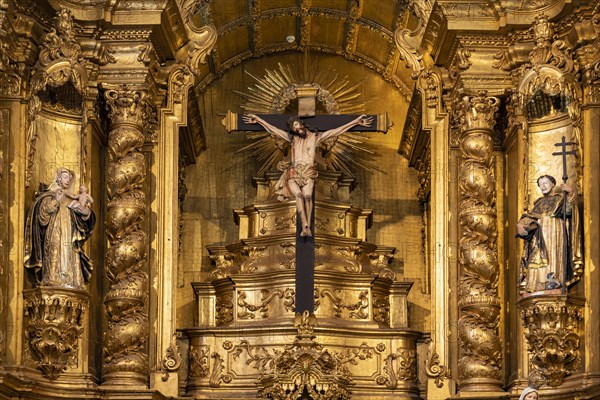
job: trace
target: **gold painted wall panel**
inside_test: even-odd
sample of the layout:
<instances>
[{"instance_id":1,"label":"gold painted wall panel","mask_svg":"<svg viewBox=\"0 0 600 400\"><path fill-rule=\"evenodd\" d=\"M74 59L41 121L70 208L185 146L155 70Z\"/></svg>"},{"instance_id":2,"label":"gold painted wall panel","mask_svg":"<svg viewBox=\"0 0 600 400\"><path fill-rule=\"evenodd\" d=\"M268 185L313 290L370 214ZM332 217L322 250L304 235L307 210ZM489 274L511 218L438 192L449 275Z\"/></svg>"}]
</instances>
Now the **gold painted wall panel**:
<instances>
[{"instance_id":1,"label":"gold painted wall panel","mask_svg":"<svg viewBox=\"0 0 600 400\"><path fill-rule=\"evenodd\" d=\"M387 29L392 31L394 26L394 22L397 17L397 2L385 1L379 1L375 7L370 6L363 7L363 12L361 18L373 21L377 23Z\"/></svg>"},{"instance_id":2,"label":"gold painted wall panel","mask_svg":"<svg viewBox=\"0 0 600 400\"><path fill-rule=\"evenodd\" d=\"M286 38L288 35L292 35L296 36L296 17L290 16L286 16L284 17L276 18L260 21L260 30L263 45L282 44L286 43Z\"/></svg>"},{"instance_id":3,"label":"gold painted wall panel","mask_svg":"<svg viewBox=\"0 0 600 400\"><path fill-rule=\"evenodd\" d=\"M227 134L220 122L227 111L243 112L240 106L244 100L232 90L244 91L256 82L243 71L259 76L265 75L265 68L276 69L277 63L302 65L302 56L296 53L285 53L247 62L230 70L223 78L214 82L200 97L200 108L204 119L207 147L195 164L186 168L186 183L188 190L184 204L184 219L182 252L184 283L178 291L177 307L178 327L193 326L193 298L188 282L203 280L211 265L206 246L232 243L238 239L238 228L234 223L232 210L241 208L255 201L256 190L252 185L251 179L258 169L257 163L246 155L233 153L249 143L242 133ZM420 294L425 275L421 250L421 210L415 195L418 189L416 171L408 169L408 161L396 152L400 139L401 129L407 108L406 100L397 90L368 68L334 56L310 54L310 63L316 61L321 68L333 67L341 76L347 75L351 82L366 80L361 90L364 99L368 104L365 111L372 114L387 111L395 125L387 134L371 133L368 144L377 154L374 159L379 171L356 170L356 189L351 193L350 201L358 207L374 209L373 226L367 233L367 241L396 248L396 259L403 260L405 278L416 281L408 300L412 302L411 327L417 330L427 330L429 326L429 296Z\"/></svg>"},{"instance_id":4,"label":"gold painted wall panel","mask_svg":"<svg viewBox=\"0 0 600 400\"><path fill-rule=\"evenodd\" d=\"M260 7L262 11L274 9L293 7L297 7L297 1L295 0L261 0L260 3Z\"/></svg>"},{"instance_id":5,"label":"gold painted wall panel","mask_svg":"<svg viewBox=\"0 0 600 400\"><path fill-rule=\"evenodd\" d=\"M80 131L81 127L79 120L73 119L60 118L43 113L34 121L38 137L35 145L36 149L32 171L31 183L28 192L32 195L37 189L40 182L48 184L55 178L57 168L63 166L75 172L75 180L71 188L75 194L78 190L81 180L81 135ZM29 201L33 196L28 196ZM25 206L28 208L29 204Z\"/></svg>"},{"instance_id":6,"label":"gold painted wall panel","mask_svg":"<svg viewBox=\"0 0 600 400\"><path fill-rule=\"evenodd\" d=\"M237 0L220 0L211 3L213 9L211 13L215 26L221 26L244 16L248 15L248 2Z\"/></svg>"},{"instance_id":7,"label":"gold painted wall panel","mask_svg":"<svg viewBox=\"0 0 600 400\"><path fill-rule=\"evenodd\" d=\"M537 186L537 178L542 175L547 174L553 176L556 180L558 185L563 182L561 178L563 174L562 157L558 156L552 156L553 152L560 151L559 147L554 146L554 144L560 142L563 135L566 137L566 141L573 141L572 134L571 121L565 113L562 117L549 118L544 120L532 122L529 128L529 144L528 149L529 153L528 174L528 186L529 190L528 203L529 208L533 207L533 202L542 195ZM574 185L577 183L577 176L576 159L572 156L567 156L567 166L569 178L568 183Z\"/></svg>"},{"instance_id":8,"label":"gold painted wall panel","mask_svg":"<svg viewBox=\"0 0 600 400\"><path fill-rule=\"evenodd\" d=\"M391 38L386 38L377 32L365 27L360 27L358 34L359 39L357 42L357 46L356 50L358 53L363 54L383 65L385 65L390 52L392 48Z\"/></svg>"},{"instance_id":9,"label":"gold painted wall panel","mask_svg":"<svg viewBox=\"0 0 600 400\"><path fill-rule=\"evenodd\" d=\"M242 26L228 33L218 40L216 45L221 63L223 63L246 51L249 51L249 45L248 26Z\"/></svg>"},{"instance_id":10,"label":"gold painted wall panel","mask_svg":"<svg viewBox=\"0 0 600 400\"><path fill-rule=\"evenodd\" d=\"M313 9L318 8L327 8L344 11L347 9L347 3L349 3L345 0L312 0L311 4Z\"/></svg>"},{"instance_id":11,"label":"gold painted wall panel","mask_svg":"<svg viewBox=\"0 0 600 400\"><path fill-rule=\"evenodd\" d=\"M311 17L311 42L317 44L321 44L335 48L339 47L342 42L344 34L344 24L341 20L319 15L315 15Z\"/></svg>"}]
</instances>

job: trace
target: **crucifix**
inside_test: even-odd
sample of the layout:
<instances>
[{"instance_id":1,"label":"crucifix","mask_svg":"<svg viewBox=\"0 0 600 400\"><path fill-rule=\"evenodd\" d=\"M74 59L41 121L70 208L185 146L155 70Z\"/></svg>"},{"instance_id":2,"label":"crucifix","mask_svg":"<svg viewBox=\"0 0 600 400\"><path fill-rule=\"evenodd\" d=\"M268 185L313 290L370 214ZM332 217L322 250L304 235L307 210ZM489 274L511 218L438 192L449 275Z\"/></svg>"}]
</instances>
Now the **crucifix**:
<instances>
[{"instance_id":1,"label":"crucifix","mask_svg":"<svg viewBox=\"0 0 600 400\"><path fill-rule=\"evenodd\" d=\"M296 238L296 305L295 312L301 314L306 310L312 315L314 308L314 181L318 177L315 161L316 154L320 144L325 140L334 138L348 131L374 131L387 132L389 125L386 113L379 115L316 115L316 97L318 89L315 85L305 84L296 88L298 103L298 116L288 115L250 114L238 115L229 111L223 122L228 131L266 131L277 138L291 143L291 161L277 167L283 172L275 188L279 199L291 198L296 200L297 217Z\"/></svg>"},{"instance_id":2,"label":"crucifix","mask_svg":"<svg viewBox=\"0 0 600 400\"><path fill-rule=\"evenodd\" d=\"M562 218L564 222L564 228L565 240L563 240L563 282L565 283L563 286L563 292L566 291L566 283L568 280L567 267L570 262L572 253L571 242L571 231L569 222L567 219L567 192L563 189L562 212ZM551 153L554 156L562 156L563 171L562 180L566 184L568 179L567 166L567 155L575 155L577 154L576 150L567 150L567 146L577 145L577 142L570 141L568 142L563 134L561 142L554 144L554 146L561 147L560 151Z\"/></svg>"}]
</instances>

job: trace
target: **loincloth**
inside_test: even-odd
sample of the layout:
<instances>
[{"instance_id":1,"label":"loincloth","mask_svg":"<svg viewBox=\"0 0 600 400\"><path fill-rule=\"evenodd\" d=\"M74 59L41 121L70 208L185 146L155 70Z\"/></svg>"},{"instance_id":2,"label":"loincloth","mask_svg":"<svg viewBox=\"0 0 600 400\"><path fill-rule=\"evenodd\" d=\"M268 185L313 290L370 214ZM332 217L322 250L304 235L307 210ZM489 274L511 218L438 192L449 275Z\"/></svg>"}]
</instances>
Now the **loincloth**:
<instances>
[{"instance_id":1,"label":"loincloth","mask_svg":"<svg viewBox=\"0 0 600 400\"><path fill-rule=\"evenodd\" d=\"M315 164L310 165L306 164L299 164L293 165L288 162L280 162L277 166L278 169L283 172L276 185L275 192L279 201L291 198L292 196L289 190L288 182L292 181L301 188L308 184L309 180L313 180L319 176Z\"/></svg>"}]
</instances>

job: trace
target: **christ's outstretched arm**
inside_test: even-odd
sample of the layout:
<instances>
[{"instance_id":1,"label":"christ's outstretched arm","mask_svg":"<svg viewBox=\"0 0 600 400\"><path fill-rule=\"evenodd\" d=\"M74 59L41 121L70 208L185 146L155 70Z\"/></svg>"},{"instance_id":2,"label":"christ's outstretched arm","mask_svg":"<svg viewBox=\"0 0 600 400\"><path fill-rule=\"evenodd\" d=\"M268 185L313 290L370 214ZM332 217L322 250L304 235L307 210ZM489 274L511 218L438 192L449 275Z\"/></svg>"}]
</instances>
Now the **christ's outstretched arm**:
<instances>
[{"instance_id":1,"label":"christ's outstretched arm","mask_svg":"<svg viewBox=\"0 0 600 400\"><path fill-rule=\"evenodd\" d=\"M266 131L270 133L278 136L283 139L287 141L291 141L289 134L281 129L274 126L269 123L263 119L254 114L244 114L242 117L243 122L246 124L259 124L264 127Z\"/></svg>"},{"instance_id":2,"label":"christ's outstretched arm","mask_svg":"<svg viewBox=\"0 0 600 400\"><path fill-rule=\"evenodd\" d=\"M347 123L336 128L331 129L320 134L318 139L317 144L324 140L338 136L342 134L357 125L368 127L370 126L373 120L373 117L368 117L364 114L351 121Z\"/></svg>"}]
</instances>

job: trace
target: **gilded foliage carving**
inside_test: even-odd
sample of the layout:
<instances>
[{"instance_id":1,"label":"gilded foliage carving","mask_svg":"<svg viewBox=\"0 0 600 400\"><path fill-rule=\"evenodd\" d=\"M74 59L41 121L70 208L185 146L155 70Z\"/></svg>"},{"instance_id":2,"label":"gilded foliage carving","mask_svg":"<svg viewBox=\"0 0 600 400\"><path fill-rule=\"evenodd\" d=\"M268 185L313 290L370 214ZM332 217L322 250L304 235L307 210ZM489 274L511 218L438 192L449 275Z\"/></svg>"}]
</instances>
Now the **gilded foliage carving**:
<instances>
[{"instance_id":1,"label":"gilded foliage carving","mask_svg":"<svg viewBox=\"0 0 600 400\"><path fill-rule=\"evenodd\" d=\"M369 316L368 308L369 308L369 291L361 291L359 294L359 302L352 304L345 304L341 296L341 290L339 289L332 290L328 289L323 289L320 293L320 297L329 299L332 304L333 311L336 318L341 318L343 310L349 310L349 318L360 319L367 319Z\"/></svg>"},{"instance_id":2,"label":"gilded foliage carving","mask_svg":"<svg viewBox=\"0 0 600 400\"><path fill-rule=\"evenodd\" d=\"M462 164L459 171L460 208L459 217L461 236L459 242L459 261L460 265L459 286L459 305L460 313L458 325L460 345L459 376L462 386L468 386L471 380L486 379L493 385L500 388L502 373L502 349L499 333L499 319L498 280L499 272L497 256L497 227L495 206L496 202L493 143L493 127L499 102L497 98L489 97L483 92L476 96L465 97L455 105L460 131L460 145Z\"/></svg>"},{"instance_id":3,"label":"gilded foliage carving","mask_svg":"<svg viewBox=\"0 0 600 400\"><path fill-rule=\"evenodd\" d=\"M261 260L264 257L267 246L244 246L241 253L244 258L240 266L240 273L251 273L256 271Z\"/></svg>"},{"instance_id":4,"label":"gilded foliage carving","mask_svg":"<svg viewBox=\"0 0 600 400\"><path fill-rule=\"evenodd\" d=\"M434 379L435 385L439 388L443 387L443 380L451 377L450 370L447 366L441 364L439 359L439 355L434 351L429 353L429 357L425 362L425 372L428 377Z\"/></svg>"},{"instance_id":5,"label":"gilded foliage carving","mask_svg":"<svg viewBox=\"0 0 600 400\"><path fill-rule=\"evenodd\" d=\"M25 353L32 360L45 378L53 381L57 379L61 373L69 367L77 366L78 356L79 340L83 331L83 322L84 314L88 309L88 295L83 292L74 290L37 288L25 291L24 296L25 321L24 334L26 348Z\"/></svg>"},{"instance_id":6,"label":"gilded foliage carving","mask_svg":"<svg viewBox=\"0 0 600 400\"><path fill-rule=\"evenodd\" d=\"M205 345L200 346L190 346L188 355L189 361L189 377L205 378L209 377L210 367L210 347Z\"/></svg>"},{"instance_id":7,"label":"gilded foliage carving","mask_svg":"<svg viewBox=\"0 0 600 400\"><path fill-rule=\"evenodd\" d=\"M600 102L600 16L596 15L591 20L596 39L592 45L590 50L593 54L591 62L584 65L582 69L582 80L584 84L585 98L587 102L594 103Z\"/></svg>"},{"instance_id":8,"label":"gilded foliage carving","mask_svg":"<svg viewBox=\"0 0 600 400\"><path fill-rule=\"evenodd\" d=\"M417 378L417 355L416 350L400 348L396 352L388 355L385 360L384 370L387 375L385 382L386 386L390 389L397 389L399 381L403 381L416 382Z\"/></svg>"},{"instance_id":9,"label":"gilded foliage carving","mask_svg":"<svg viewBox=\"0 0 600 400\"><path fill-rule=\"evenodd\" d=\"M21 77L14 49L13 40L13 33L9 28L8 14L3 11L0 11L0 94L7 95L17 95L20 93L21 85Z\"/></svg>"},{"instance_id":10,"label":"gilded foliage carving","mask_svg":"<svg viewBox=\"0 0 600 400\"><path fill-rule=\"evenodd\" d=\"M226 324L233 321L233 294L224 294L222 295L218 295L216 301L216 321L217 325L221 325Z\"/></svg>"},{"instance_id":11,"label":"gilded foliage carving","mask_svg":"<svg viewBox=\"0 0 600 400\"><path fill-rule=\"evenodd\" d=\"M213 281L214 280L230 277L232 273L232 269L234 266L234 261L235 257L231 254L219 254L215 255L211 255L210 258L215 264L215 268L209 273L209 280Z\"/></svg>"},{"instance_id":12,"label":"gilded foliage carving","mask_svg":"<svg viewBox=\"0 0 600 400\"><path fill-rule=\"evenodd\" d=\"M566 377L580 370L581 364L580 338L581 326L583 319L583 306L569 299L565 296L531 296L520 301L519 306L525 330L525 335L528 345L528 350L532 356L530 360L530 380L540 380L552 387L557 387L561 385Z\"/></svg>"},{"instance_id":13,"label":"gilded foliage carving","mask_svg":"<svg viewBox=\"0 0 600 400\"><path fill-rule=\"evenodd\" d=\"M223 361L222 357L218 353L214 352L210 355L213 360L212 373L210 374L209 383L210 387L217 388L215 387L220 387L221 381L225 381L224 375L222 375L223 369L224 371Z\"/></svg>"},{"instance_id":14,"label":"gilded foliage carving","mask_svg":"<svg viewBox=\"0 0 600 400\"><path fill-rule=\"evenodd\" d=\"M389 314L390 310L389 295L385 294L381 294L373 293L373 320L380 323L384 324L389 325L390 316Z\"/></svg>"},{"instance_id":15,"label":"gilded foliage carving","mask_svg":"<svg viewBox=\"0 0 600 400\"><path fill-rule=\"evenodd\" d=\"M255 319L256 315L255 312L259 312L261 318L269 318L269 305L275 298L285 299L283 302L284 308L289 312L293 311L295 291L289 287L284 290L278 289L271 290L265 289L261 289L261 300L260 304L256 305L249 304L246 300L247 295L245 291L240 290L238 293L237 304L238 305L237 314L238 319Z\"/></svg>"},{"instance_id":16,"label":"gilded foliage carving","mask_svg":"<svg viewBox=\"0 0 600 400\"><path fill-rule=\"evenodd\" d=\"M105 224L109 241L106 263L106 273L110 283L104 301L107 314L108 324L104 340L104 362L105 380L118 379L126 379L134 383L146 382L148 370L148 357L145 349L149 333L147 303L148 305L148 276L146 268L148 240L147 235L139 226L146 218L146 198L143 189L147 168L145 158L140 150L145 140L144 131L145 113L146 109L143 104L147 100L147 93L144 89L131 86L113 86L107 85L104 93L111 122L108 140L109 152L107 174L107 215Z\"/></svg>"},{"instance_id":17,"label":"gilded foliage carving","mask_svg":"<svg viewBox=\"0 0 600 400\"><path fill-rule=\"evenodd\" d=\"M394 43L400 54L401 60L405 61L407 67L412 69L412 78L415 79L420 75L424 68L424 65L422 60L423 56L420 52L418 42L420 36L425 28L426 21L427 21L431 12L431 4L426 0L414 0L409 2L409 7L413 14L418 18L419 22L414 30L403 28L398 28L394 33Z\"/></svg>"},{"instance_id":18,"label":"gilded foliage carving","mask_svg":"<svg viewBox=\"0 0 600 400\"><path fill-rule=\"evenodd\" d=\"M250 361L263 368L263 372L258 380L258 390L260 398L281 400L300 397L303 393L308 393L314 400L344 400L350 398L352 382L348 369L344 367L344 363L357 363L357 359L366 359L372 350L368 349L349 349L345 355L329 352L315 341L314 328L317 321L305 311L302 316L298 315L296 323L298 334L294 343L283 350L270 353L264 349L251 353L248 347L247 351L250 356Z\"/></svg>"},{"instance_id":19,"label":"gilded foliage carving","mask_svg":"<svg viewBox=\"0 0 600 400\"><path fill-rule=\"evenodd\" d=\"M178 371L180 367L182 362L182 358L177 343L178 333L173 334L171 342L167 348L164 356L160 363L161 371L163 372L163 376L160 378L164 381L168 381L169 373Z\"/></svg>"}]
</instances>

